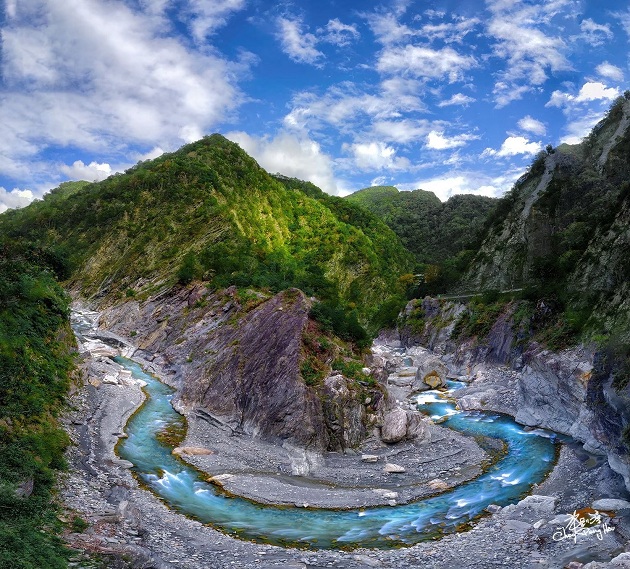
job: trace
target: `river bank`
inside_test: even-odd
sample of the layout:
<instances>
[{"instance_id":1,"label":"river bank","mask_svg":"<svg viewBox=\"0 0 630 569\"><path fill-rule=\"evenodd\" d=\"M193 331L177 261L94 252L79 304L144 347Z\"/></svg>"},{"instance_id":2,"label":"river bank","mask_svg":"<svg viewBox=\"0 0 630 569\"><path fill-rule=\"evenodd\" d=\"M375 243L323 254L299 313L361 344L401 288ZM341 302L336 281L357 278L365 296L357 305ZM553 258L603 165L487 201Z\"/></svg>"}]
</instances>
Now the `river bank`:
<instances>
[{"instance_id":1,"label":"river bank","mask_svg":"<svg viewBox=\"0 0 630 569\"><path fill-rule=\"evenodd\" d=\"M492 567L506 565L513 567L563 567L569 560L583 558L609 560L622 551L625 539L624 524L614 520L616 530L601 540L583 538L584 544L578 548L571 542L552 542L551 535L560 521L552 522L560 515L591 504L594 499L612 495L618 490L619 480L606 466L565 447L551 476L534 491L550 497L535 503L526 501L515 507L506 508L482 520L469 532L447 536L437 542L423 543L408 549L384 551L358 550L352 552L332 551L302 551L255 544L236 540L169 510L150 492L140 487L124 464L112 457L113 447L132 408L141 401L139 385L99 383L99 377L88 377L85 388L74 395L72 403L74 410L68 421L68 428L78 445L70 450L71 473L64 484L62 494L67 504L83 514L92 524L86 533L69 536L70 541L78 546L130 556L137 567L272 567L281 565L287 567L412 567L418 565L429 567Z\"/></svg>"}]
</instances>

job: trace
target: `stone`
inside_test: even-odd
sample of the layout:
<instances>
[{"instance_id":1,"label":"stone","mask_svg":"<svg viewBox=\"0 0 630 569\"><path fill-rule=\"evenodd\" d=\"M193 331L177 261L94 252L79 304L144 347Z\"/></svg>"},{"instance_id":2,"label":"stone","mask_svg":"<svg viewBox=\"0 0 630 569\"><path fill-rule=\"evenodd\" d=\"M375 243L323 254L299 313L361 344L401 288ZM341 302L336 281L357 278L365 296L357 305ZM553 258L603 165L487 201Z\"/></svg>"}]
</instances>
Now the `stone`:
<instances>
[{"instance_id":1,"label":"stone","mask_svg":"<svg viewBox=\"0 0 630 569\"><path fill-rule=\"evenodd\" d=\"M28 498L32 494L34 487L34 478L29 478L21 483L15 490L15 495L20 498Z\"/></svg>"},{"instance_id":2,"label":"stone","mask_svg":"<svg viewBox=\"0 0 630 569\"><path fill-rule=\"evenodd\" d=\"M428 486L432 489L434 490L443 491L449 489L449 487L448 483L443 480L437 478L428 482Z\"/></svg>"},{"instance_id":3,"label":"stone","mask_svg":"<svg viewBox=\"0 0 630 569\"><path fill-rule=\"evenodd\" d=\"M596 510L609 511L614 511L619 510L626 509L630 508L630 502L620 499L603 499L595 500L592 504L592 508Z\"/></svg>"},{"instance_id":4,"label":"stone","mask_svg":"<svg viewBox=\"0 0 630 569\"><path fill-rule=\"evenodd\" d=\"M215 454L211 450L201 447L185 446L187 447L177 447L173 449L172 454L177 456L186 455L199 456L210 455Z\"/></svg>"},{"instance_id":5,"label":"stone","mask_svg":"<svg viewBox=\"0 0 630 569\"><path fill-rule=\"evenodd\" d=\"M611 560L610 564L616 567L630 567L630 553L626 552L620 554Z\"/></svg>"},{"instance_id":6,"label":"stone","mask_svg":"<svg viewBox=\"0 0 630 569\"><path fill-rule=\"evenodd\" d=\"M407 434L407 428L408 420L406 411L398 407L387 413L385 415L383 419L383 425L381 429L381 439L387 443L395 443L404 439Z\"/></svg>"},{"instance_id":7,"label":"stone","mask_svg":"<svg viewBox=\"0 0 630 569\"><path fill-rule=\"evenodd\" d=\"M105 384L117 385L119 384L117 375L106 375L101 381Z\"/></svg>"},{"instance_id":8,"label":"stone","mask_svg":"<svg viewBox=\"0 0 630 569\"><path fill-rule=\"evenodd\" d=\"M402 473L407 472L405 468L399 465L391 463L387 463L384 467L384 472L389 473Z\"/></svg>"},{"instance_id":9,"label":"stone","mask_svg":"<svg viewBox=\"0 0 630 569\"><path fill-rule=\"evenodd\" d=\"M486 512L493 514L497 513L502 510L502 507L498 505L494 504L489 504L485 509Z\"/></svg>"},{"instance_id":10,"label":"stone","mask_svg":"<svg viewBox=\"0 0 630 569\"><path fill-rule=\"evenodd\" d=\"M222 487L224 486L224 483L228 481L234 477L234 475L225 473L227 474L221 474L210 477L209 482L217 486Z\"/></svg>"},{"instance_id":11,"label":"stone","mask_svg":"<svg viewBox=\"0 0 630 569\"><path fill-rule=\"evenodd\" d=\"M426 389L426 386L432 389L446 386L446 377L449 369L446 366L439 358L431 356L422 361L418 367L416 372L415 381L413 387L417 390L421 390Z\"/></svg>"},{"instance_id":12,"label":"stone","mask_svg":"<svg viewBox=\"0 0 630 569\"><path fill-rule=\"evenodd\" d=\"M373 463L377 462L379 457L376 455L365 454L361 455L361 460L362 462Z\"/></svg>"}]
</instances>

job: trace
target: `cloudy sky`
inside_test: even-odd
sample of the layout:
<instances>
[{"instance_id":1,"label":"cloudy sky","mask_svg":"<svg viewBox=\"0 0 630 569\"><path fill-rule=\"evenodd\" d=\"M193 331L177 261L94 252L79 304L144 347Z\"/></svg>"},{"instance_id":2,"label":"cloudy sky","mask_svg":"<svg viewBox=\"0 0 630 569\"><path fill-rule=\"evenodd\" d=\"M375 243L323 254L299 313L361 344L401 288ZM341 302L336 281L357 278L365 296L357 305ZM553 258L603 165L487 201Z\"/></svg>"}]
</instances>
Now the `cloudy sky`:
<instances>
[{"instance_id":1,"label":"cloudy sky","mask_svg":"<svg viewBox=\"0 0 630 569\"><path fill-rule=\"evenodd\" d=\"M623 91L629 87L630 8L622 0L407 0L383 2L348 0L259 1L253 0L3 0L0 59L0 211L25 204L67 179L98 179L217 131L237 142L269 171L310 180L330 193L342 195L369 185L391 184L403 189L425 188L443 198L461 191L500 196L546 144L577 143Z\"/></svg>"}]
</instances>

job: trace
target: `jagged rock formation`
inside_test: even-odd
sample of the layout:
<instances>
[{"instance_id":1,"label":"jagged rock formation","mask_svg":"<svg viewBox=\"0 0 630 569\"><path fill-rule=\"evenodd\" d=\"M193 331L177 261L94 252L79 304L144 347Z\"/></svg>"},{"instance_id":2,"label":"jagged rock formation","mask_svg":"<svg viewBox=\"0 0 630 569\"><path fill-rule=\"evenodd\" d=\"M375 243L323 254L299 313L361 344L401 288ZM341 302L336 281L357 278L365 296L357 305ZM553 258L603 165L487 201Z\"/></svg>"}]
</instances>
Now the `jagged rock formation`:
<instances>
[{"instance_id":1,"label":"jagged rock formation","mask_svg":"<svg viewBox=\"0 0 630 569\"><path fill-rule=\"evenodd\" d=\"M607 456L610 467L624 477L626 485L630 490L630 462L626 429L630 421L630 394L627 389L615 389L609 367L600 353L582 346L554 352L525 337L514 319L515 303L508 304L494 319L486 335L470 337L457 335L457 321L469 310L465 305L449 301L436 304L434 299L426 299L421 303L411 302L406 313L422 312L425 316L422 331L406 332L404 322L400 331L406 346L423 345L434 351L423 356L429 363L434 357L432 353L442 354L442 360L448 365L450 375L472 382L471 386L457 392L458 404L464 410L480 409L511 414L518 422L531 427L544 427L571 436L582 442L588 451Z\"/></svg>"},{"instance_id":2,"label":"jagged rock formation","mask_svg":"<svg viewBox=\"0 0 630 569\"><path fill-rule=\"evenodd\" d=\"M306 385L300 368L304 360L304 337L307 331L311 302L299 289L290 289L269 298L262 295L248 297L251 306L246 306L234 287L213 294L205 286L195 286L157 297L146 302L132 300L104 311L99 322L102 327L134 340L141 349L139 355L149 358L178 392L173 402L176 409L196 420L207 421L229 433L243 434L282 444L287 444L319 452L357 447L369 432L369 427L378 423L386 403L386 394L376 385L370 389L338 373L331 374L316 385Z\"/></svg>"}]
</instances>

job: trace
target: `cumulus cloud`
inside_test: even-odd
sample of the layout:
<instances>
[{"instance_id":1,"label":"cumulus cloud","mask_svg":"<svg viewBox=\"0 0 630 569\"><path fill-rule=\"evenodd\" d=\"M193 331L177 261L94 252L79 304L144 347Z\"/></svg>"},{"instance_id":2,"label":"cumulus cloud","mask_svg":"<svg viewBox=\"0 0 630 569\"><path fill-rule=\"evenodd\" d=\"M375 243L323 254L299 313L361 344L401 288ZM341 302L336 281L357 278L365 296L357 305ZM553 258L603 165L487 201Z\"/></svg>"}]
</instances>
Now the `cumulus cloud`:
<instances>
[{"instance_id":1,"label":"cumulus cloud","mask_svg":"<svg viewBox=\"0 0 630 569\"><path fill-rule=\"evenodd\" d=\"M396 150L392 147L380 141L375 141L366 143L343 144L343 150L353 156L353 165L360 170L370 171L379 170L396 170L407 169L411 166L407 158L396 156Z\"/></svg>"},{"instance_id":2,"label":"cumulus cloud","mask_svg":"<svg viewBox=\"0 0 630 569\"><path fill-rule=\"evenodd\" d=\"M509 136L502 144L499 150L487 148L483 151L482 156L487 157L510 157L520 155L534 155L542 149L542 144L539 142L530 142L526 137L520 136Z\"/></svg>"},{"instance_id":3,"label":"cumulus cloud","mask_svg":"<svg viewBox=\"0 0 630 569\"><path fill-rule=\"evenodd\" d=\"M583 85L577 95L572 95L568 93L556 90L552 94L550 99L546 105L548 107L566 107L571 105L593 101L611 101L617 98L620 94L619 88L609 88L604 84L600 82L589 81Z\"/></svg>"},{"instance_id":4,"label":"cumulus cloud","mask_svg":"<svg viewBox=\"0 0 630 569\"><path fill-rule=\"evenodd\" d=\"M324 28L318 29L318 33L322 34L321 40L342 47L348 45L359 38L360 34L357 29L356 25L350 25L344 24L337 18L330 20Z\"/></svg>"},{"instance_id":5,"label":"cumulus cloud","mask_svg":"<svg viewBox=\"0 0 630 569\"><path fill-rule=\"evenodd\" d=\"M384 13L373 13L366 16L371 29L379 43L387 45L399 42L404 39L417 35L418 31L412 29L406 25L399 22L399 16L404 10Z\"/></svg>"},{"instance_id":6,"label":"cumulus cloud","mask_svg":"<svg viewBox=\"0 0 630 569\"><path fill-rule=\"evenodd\" d=\"M313 34L306 32L302 20L298 18L292 19L281 17L277 21L279 29L277 35L281 43L283 51L294 61L301 63L316 64L325 55L315 47L318 41L317 37Z\"/></svg>"},{"instance_id":7,"label":"cumulus cloud","mask_svg":"<svg viewBox=\"0 0 630 569\"><path fill-rule=\"evenodd\" d=\"M465 95L461 93L456 93L449 98L445 100L438 103L438 107L443 107L456 105L465 106L475 101L475 99L469 96Z\"/></svg>"},{"instance_id":8,"label":"cumulus cloud","mask_svg":"<svg viewBox=\"0 0 630 569\"><path fill-rule=\"evenodd\" d=\"M494 197L499 195L509 188L499 185L496 180L477 172L466 172L454 176L438 177L419 180L410 184L398 184L399 189L407 190L420 189L433 192L442 201L446 201L452 196L458 194L473 194Z\"/></svg>"},{"instance_id":9,"label":"cumulus cloud","mask_svg":"<svg viewBox=\"0 0 630 569\"><path fill-rule=\"evenodd\" d=\"M546 134L546 126L540 121L528 115L527 116L519 120L518 123L519 128L525 131L541 136Z\"/></svg>"},{"instance_id":10,"label":"cumulus cloud","mask_svg":"<svg viewBox=\"0 0 630 569\"><path fill-rule=\"evenodd\" d=\"M30 203L34 198L33 192L28 189L23 190L16 188L10 191L0 186L0 213L2 213L8 209L24 207Z\"/></svg>"},{"instance_id":11,"label":"cumulus cloud","mask_svg":"<svg viewBox=\"0 0 630 569\"><path fill-rule=\"evenodd\" d=\"M437 131L433 130L427 135L426 146L431 149L439 150L450 149L465 146L469 141L478 139L478 136L470 134L461 134L450 137L446 137L443 131Z\"/></svg>"},{"instance_id":12,"label":"cumulus cloud","mask_svg":"<svg viewBox=\"0 0 630 569\"><path fill-rule=\"evenodd\" d=\"M259 164L269 172L276 173L309 181L333 196L345 193L344 185L335 178L332 159L323 151L318 143L303 135L283 131L273 138L267 137L255 137L240 131L226 133L226 137L240 145L245 151L257 160Z\"/></svg>"},{"instance_id":13,"label":"cumulus cloud","mask_svg":"<svg viewBox=\"0 0 630 569\"><path fill-rule=\"evenodd\" d=\"M462 79L464 72L477 66L477 61L473 56L461 54L449 46L441 49L434 49L422 46L412 45L406 45L401 47L397 46L387 48L380 53L376 67L380 73L409 75L418 78L441 79L446 78L451 83Z\"/></svg>"},{"instance_id":14,"label":"cumulus cloud","mask_svg":"<svg viewBox=\"0 0 630 569\"><path fill-rule=\"evenodd\" d=\"M94 161L87 165L82 160L77 160L70 166L65 164L60 167L61 172L73 180L100 181L105 179L113 173L111 166L107 163L98 163Z\"/></svg>"},{"instance_id":15,"label":"cumulus cloud","mask_svg":"<svg viewBox=\"0 0 630 569\"><path fill-rule=\"evenodd\" d=\"M608 61L604 61L604 62L597 66L596 69L597 74L605 78L610 79L614 81L621 82L624 80L624 74L622 70L618 67L614 65L609 63Z\"/></svg>"},{"instance_id":16,"label":"cumulus cloud","mask_svg":"<svg viewBox=\"0 0 630 569\"><path fill-rule=\"evenodd\" d=\"M19 10L3 29L3 77L6 90L0 112L3 135L0 139L0 153L13 161L13 169L19 169L23 163L35 167L38 154L51 146L75 146L93 153L117 152L120 158L133 145L178 146L191 133L204 133L224 119L244 100L236 81L249 68L247 63L226 61L208 49L194 50L175 37L166 37L161 25L141 11L133 10L121 1L77 0L70 2L48 2L44 0L31 0L30 5L39 18L30 18ZM31 169L31 178L50 174Z\"/></svg>"}]
</instances>

